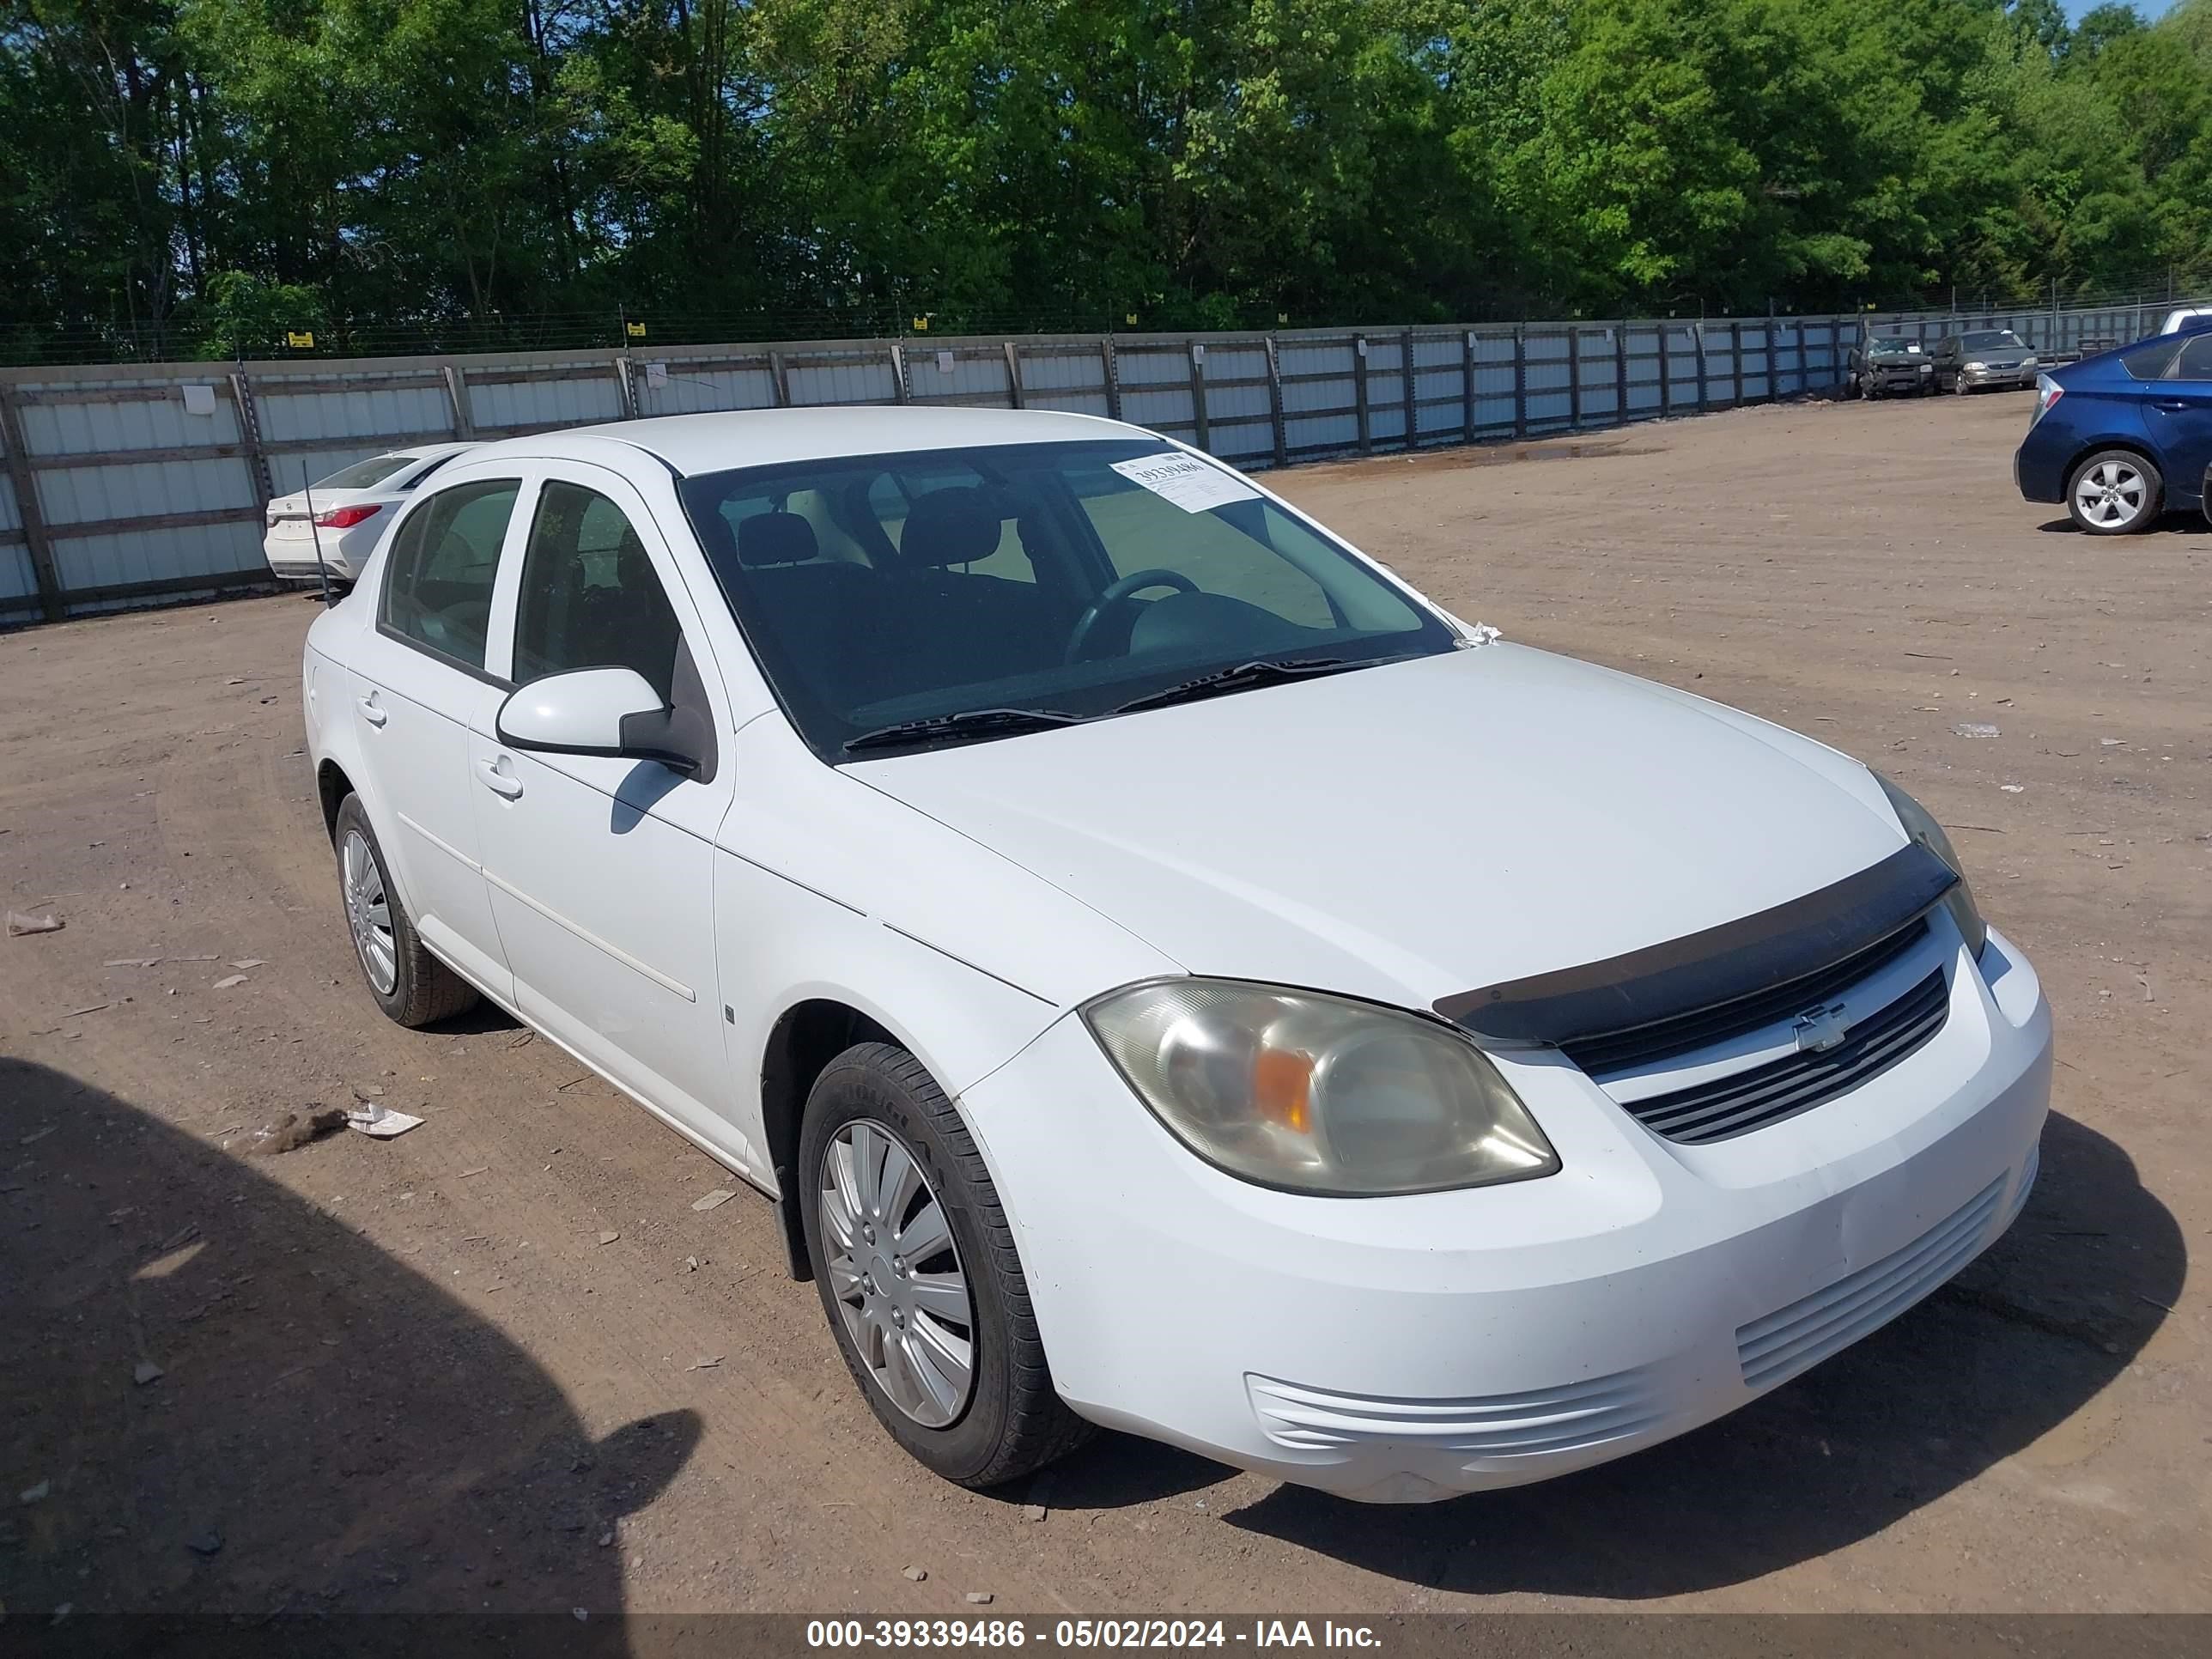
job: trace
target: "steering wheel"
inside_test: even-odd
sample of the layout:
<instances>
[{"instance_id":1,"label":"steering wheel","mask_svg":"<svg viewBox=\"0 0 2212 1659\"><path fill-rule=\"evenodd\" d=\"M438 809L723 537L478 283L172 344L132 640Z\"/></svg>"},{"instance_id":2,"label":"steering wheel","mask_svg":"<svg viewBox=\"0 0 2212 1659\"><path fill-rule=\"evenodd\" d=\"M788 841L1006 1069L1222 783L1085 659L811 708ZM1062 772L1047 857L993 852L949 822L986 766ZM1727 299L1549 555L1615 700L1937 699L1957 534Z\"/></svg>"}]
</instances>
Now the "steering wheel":
<instances>
[{"instance_id":1,"label":"steering wheel","mask_svg":"<svg viewBox=\"0 0 2212 1659\"><path fill-rule=\"evenodd\" d=\"M1112 582L1087 606L1073 628L1064 653L1064 661L1072 664L1083 659L1083 653L1103 617L1142 591L1157 586L1168 586L1187 594L1199 592L1197 585L1185 575L1167 568L1155 568L1135 571Z\"/></svg>"}]
</instances>

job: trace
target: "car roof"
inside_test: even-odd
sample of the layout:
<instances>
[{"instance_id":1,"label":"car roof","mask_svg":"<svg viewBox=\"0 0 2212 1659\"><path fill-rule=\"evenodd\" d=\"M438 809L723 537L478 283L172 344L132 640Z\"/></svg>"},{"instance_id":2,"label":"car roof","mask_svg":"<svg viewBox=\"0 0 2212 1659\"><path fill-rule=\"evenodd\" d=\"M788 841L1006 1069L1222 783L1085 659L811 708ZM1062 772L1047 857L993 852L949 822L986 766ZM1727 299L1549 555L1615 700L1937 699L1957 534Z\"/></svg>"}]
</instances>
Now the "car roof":
<instances>
[{"instance_id":1,"label":"car roof","mask_svg":"<svg viewBox=\"0 0 2212 1659\"><path fill-rule=\"evenodd\" d=\"M1066 411L993 410L946 406L836 405L660 416L568 428L480 446L474 459L494 459L507 455L603 460L603 444L611 441L645 452L683 476L789 462L922 450L1120 438L1162 441L1156 434L1119 422Z\"/></svg>"},{"instance_id":2,"label":"car roof","mask_svg":"<svg viewBox=\"0 0 2212 1659\"><path fill-rule=\"evenodd\" d=\"M429 459L479 447L477 443L467 441L447 442L407 445L383 452L384 455L416 459Z\"/></svg>"}]
</instances>

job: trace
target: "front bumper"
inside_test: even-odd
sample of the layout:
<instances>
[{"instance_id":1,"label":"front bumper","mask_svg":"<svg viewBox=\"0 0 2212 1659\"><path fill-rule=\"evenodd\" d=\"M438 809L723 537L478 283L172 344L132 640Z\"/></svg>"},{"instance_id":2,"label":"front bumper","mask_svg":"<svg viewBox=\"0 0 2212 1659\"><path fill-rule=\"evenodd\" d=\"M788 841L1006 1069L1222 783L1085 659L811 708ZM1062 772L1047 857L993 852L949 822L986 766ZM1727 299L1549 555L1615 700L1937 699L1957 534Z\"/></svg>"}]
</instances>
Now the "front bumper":
<instances>
[{"instance_id":1,"label":"front bumper","mask_svg":"<svg viewBox=\"0 0 2212 1659\"><path fill-rule=\"evenodd\" d=\"M1917 391L1928 387L1933 381L1933 364L1925 362L1918 364L1891 365L1873 365L1864 372L1864 377L1875 389L1883 392Z\"/></svg>"},{"instance_id":2,"label":"front bumper","mask_svg":"<svg viewBox=\"0 0 2212 1659\"><path fill-rule=\"evenodd\" d=\"M1950 1009L1942 1032L1914 1056L1849 1095L1769 1128L1715 1146L1680 1146L1647 1133L1576 1068L1555 1054L1498 1057L1565 1162L1556 1176L1486 1188L1389 1199L1325 1200L1262 1189L1225 1176L1189 1154L1133 1099L1077 1018L1066 1017L1008 1065L965 1091L962 1101L1011 1217L1058 1389L1083 1416L1297 1483L1369 1501L1419 1501L1550 1478L1653 1444L1726 1414L1887 1321L1951 1278L2004 1230L2027 1198L2050 1088L2051 1021L2035 974L2015 948L1994 933L1978 973L1951 931Z\"/></svg>"},{"instance_id":3,"label":"front bumper","mask_svg":"<svg viewBox=\"0 0 2212 1659\"><path fill-rule=\"evenodd\" d=\"M1958 379L1972 389L2002 389L2032 386L2041 371L2040 365L2027 365L2014 368L1987 368L1974 370L1962 368L1958 373Z\"/></svg>"}]
</instances>

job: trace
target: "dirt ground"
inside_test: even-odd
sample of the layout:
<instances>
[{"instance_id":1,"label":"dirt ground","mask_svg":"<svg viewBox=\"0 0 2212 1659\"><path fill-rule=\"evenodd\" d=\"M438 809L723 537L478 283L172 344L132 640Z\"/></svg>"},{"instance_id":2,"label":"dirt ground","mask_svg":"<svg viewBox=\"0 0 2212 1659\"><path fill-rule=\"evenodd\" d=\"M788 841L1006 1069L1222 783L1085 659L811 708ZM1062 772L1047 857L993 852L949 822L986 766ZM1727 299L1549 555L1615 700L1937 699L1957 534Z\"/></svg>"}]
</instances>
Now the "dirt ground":
<instances>
[{"instance_id":1,"label":"dirt ground","mask_svg":"<svg viewBox=\"0 0 2212 1659\"><path fill-rule=\"evenodd\" d=\"M1468 618L1770 715L1881 766L1952 827L1990 916L2032 952L2056 1005L2061 1059L2040 1188L2020 1224L1963 1279L1882 1333L1735 1417L1666 1447L1556 1483L1415 1510L1366 1510L1113 1435L1027 1486L979 1497L942 1486L893 1449L848 1386L811 1289L783 1276L769 1206L750 1193L703 1212L693 1200L735 1181L552 1048L496 1016L422 1035L386 1023L358 982L301 744L297 666L313 600L295 596L76 623L0 636L0 903L66 921L64 932L0 940L0 1591L9 1615L51 1610L708 1609L970 1613L978 1590L1000 1612L1361 1612L1618 1607L1796 1610L2212 1609L2212 1297L2186 1268L2212 1222L2203 1084L2212 1073L2212 536L2201 523L2100 541L2017 499L2008 473L2025 398L1756 409L1552 447L1317 466L1284 475L1286 491ZM252 1131L304 1102L348 1103L358 1089L429 1121L390 1143L344 1133L278 1158L248 1156Z\"/></svg>"}]
</instances>

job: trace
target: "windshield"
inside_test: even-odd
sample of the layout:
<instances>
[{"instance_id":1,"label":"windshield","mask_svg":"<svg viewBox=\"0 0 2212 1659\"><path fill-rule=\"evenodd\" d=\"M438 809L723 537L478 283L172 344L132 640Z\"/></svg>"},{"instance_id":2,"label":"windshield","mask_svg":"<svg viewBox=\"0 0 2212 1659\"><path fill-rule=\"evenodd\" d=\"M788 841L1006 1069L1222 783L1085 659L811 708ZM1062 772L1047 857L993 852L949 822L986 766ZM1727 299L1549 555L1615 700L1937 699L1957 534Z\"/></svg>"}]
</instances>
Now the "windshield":
<instances>
[{"instance_id":1,"label":"windshield","mask_svg":"<svg viewBox=\"0 0 2212 1659\"><path fill-rule=\"evenodd\" d=\"M835 459L696 476L679 486L687 512L736 617L799 732L825 760L842 761L854 738L870 755L1030 730L1008 710L1090 719L1219 669L1315 659L1343 668L1452 649L1453 632L1330 539L1279 508L1230 471L1146 438L988 447ZM884 728L986 712L988 717L884 739ZM1280 678L1261 674L1223 681L1224 693Z\"/></svg>"},{"instance_id":2,"label":"windshield","mask_svg":"<svg viewBox=\"0 0 2212 1659\"><path fill-rule=\"evenodd\" d=\"M398 454L388 454L374 457L349 465L317 482L312 488L318 490L349 490L371 489L414 464L417 457Z\"/></svg>"},{"instance_id":3,"label":"windshield","mask_svg":"<svg viewBox=\"0 0 2212 1659\"><path fill-rule=\"evenodd\" d=\"M1966 349L2024 349L2024 343L2010 330L1971 332L1962 337L1961 344Z\"/></svg>"},{"instance_id":4,"label":"windshield","mask_svg":"<svg viewBox=\"0 0 2212 1659\"><path fill-rule=\"evenodd\" d=\"M1917 349L1917 342L1904 337L1883 337L1873 339L1870 343L1870 349L1879 353L1900 352L1909 352Z\"/></svg>"}]
</instances>

